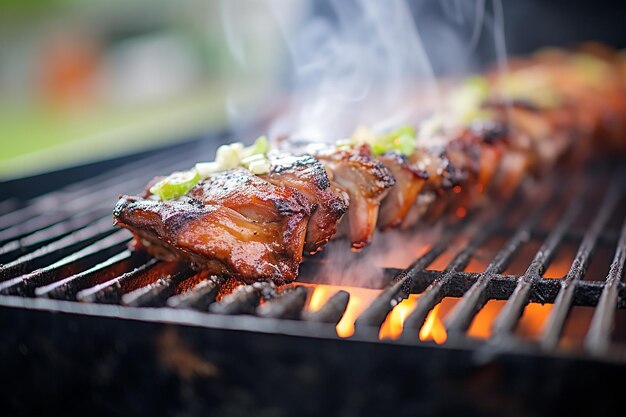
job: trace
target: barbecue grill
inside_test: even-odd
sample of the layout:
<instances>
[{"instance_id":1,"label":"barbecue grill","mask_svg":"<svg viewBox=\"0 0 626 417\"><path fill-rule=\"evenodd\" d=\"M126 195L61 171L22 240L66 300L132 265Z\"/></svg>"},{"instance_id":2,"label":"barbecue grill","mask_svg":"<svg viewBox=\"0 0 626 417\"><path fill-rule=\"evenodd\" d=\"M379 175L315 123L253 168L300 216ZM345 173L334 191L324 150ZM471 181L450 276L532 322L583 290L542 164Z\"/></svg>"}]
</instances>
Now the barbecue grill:
<instances>
[{"instance_id":1,"label":"barbecue grill","mask_svg":"<svg viewBox=\"0 0 626 417\"><path fill-rule=\"evenodd\" d=\"M203 155L210 155L225 135L158 151L48 174L4 183L0 212L0 305L2 376L5 383L0 395L9 414L96 414L277 415L340 415L437 414L444 413L530 415L581 413L606 414L620 407L620 382L626 374L624 264L626 260L626 174L617 161L593 161L584 170L564 168L520 190L507 202L494 202L462 218L444 219L433 240L408 267L385 267L375 296L357 316L351 337L338 337L337 324L356 295L349 287L334 292L317 310L309 309L313 290L334 281L320 272L331 257L315 256L304 262L298 282L281 290L264 283L241 287L224 297L225 279L196 273L183 266L163 263L128 249L131 233L112 228L111 211L118 192L138 193L152 176L184 167ZM532 308L543 305L546 313L539 332L530 337L517 330ZM410 303L399 332L389 339L380 335L395 310ZM476 338L470 326L496 304L498 308L485 333ZM446 305L448 312L437 319L445 339L421 337L424 329ZM557 276L549 278L546 271L558 264ZM350 256L366 258L368 251Z\"/></svg>"}]
</instances>

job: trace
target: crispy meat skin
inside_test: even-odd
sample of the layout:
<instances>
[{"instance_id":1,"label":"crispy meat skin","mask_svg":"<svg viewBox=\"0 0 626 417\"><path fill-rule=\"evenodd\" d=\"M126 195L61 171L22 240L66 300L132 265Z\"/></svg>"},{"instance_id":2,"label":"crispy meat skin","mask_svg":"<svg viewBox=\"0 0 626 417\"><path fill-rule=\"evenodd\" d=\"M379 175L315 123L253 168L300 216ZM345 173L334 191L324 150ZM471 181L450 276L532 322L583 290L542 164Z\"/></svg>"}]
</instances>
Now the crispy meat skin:
<instances>
[{"instance_id":1,"label":"crispy meat skin","mask_svg":"<svg viewBox=\"0 0 626 417\"><path fill-rule=\"evenodd\" d=\"M361 249L370 242L375 230L380 203L385 197L391 187L395 184L395 180L390 170L385 167L381 162L374 160L368 146L361 146L349 151L342 150L316 155L319 160L323 162L333 181L347 192L350 198L350 205L347 216L342 223L347 228L349 237L352 243L352 248L356 250Z\"/></svg>"},{"instance_id":2,"label":"crispy meat skin","mask_svg":"<svg viewBox=\"0 0 626 417\"><path fill-rule=\"evenodd\" d=\"M301 193L289 187L272 184L244 169L240 168L220 173L204 181L199 182L187 195L202 202L203 204L220 205L233 209L242 215L254 221L261 222L273 222L278 221L291 213L295 213L304 210L308 216L311 211L311 204Z\"/></svg>"},{"instance_id":3,"label":"crispy meat skin","mask_svg":"<svg viewBox=\"0 0 626 417\"><path fill-rule=\"evenodd\" d=\"M429 209L436 200L436 196L443 193L443 189L451 188L459 180L458 176L459 172L454 167L450 166L450 162L446 156L444 147L418 147L413 154L408 157L408 163L413 167L425 173L426 179L414 203L405 214L400 224L403 229L409 228L416 224ZM440 199L439 203L445 208L445 202Z\"/></svg>"},{"instance_id":4,"label":"crispy meat skin","mask_svg":"<svg viewBox=\"0 0 626 417\"><path fill-rule=\"evenodd\" d=\"M485 193L492 184L500 165L503 153L507 146L508 134L507 125L495 121L477 121L466 127L442 132L446 140L440 140L441 145L419 147L408 159L410 166L426 172L426 180L417 197L397 225L407 229L422 219L437 220L445 210L452 211L458 208L471 208L485 203ZM385 199L383 205L387 204Z\"/></svg>"},{"instance_id":5,"label":"crispy meat skin","mask_svg":"<svg viewBox=\"0 0 626 417\"><path fill-rule=\"evenodd\" d=\"M273 184L287 186L295 189L305 196L313 206L313 211L308 224L304 249L311 254L316 253L335 235L339 221L348 209L349 199L347 193L332 187L324 166L317 160L310 156L297 156L276 153L269 156L272 168L269 174L262 177Z\"/></svg>"},{"instance_id":6,"label":"crispy meat skin","mask_svg":"<svg viewBox=\"0 0 626 417\"><path fill-rule=\"evenodd\" d=\"M396 153L387 153L377 158L381 163L390 170L396 181L395 187L393 186L384 200L382 201L378 220L378 224L382 229L399 226L407 215L409 211L416 201L418 195L428 178L427 172L419 169L409 163L408 159L404 156Z\"/></svg>"},{"instance_id":7,"label":"crispy meat skin","mask_svg":"<svg viewBox=\"0 0 626 417\"><path fill-rule=\"evenodd\" d=\"M496 102L488 102L486 106L494 112L494 117L504 124L508 124L508 128L513 134L509 136L511 147L514 151L522 152L525 156L527 168L537 175L549 170L573 143L576 134L573 122L567 117L568 113L558 109L547 109L541 110L528 103L520 101L514 101L510 103Z\"/></svg>"},{"instance_id":8,"label":"crispy meat skin","mask_svg":"<svg viewBox=\"0 0 626 417\"><path fill-rule=\"evenodd\" d=\"M117 224L134 232L150 253L162 259L178 259L190 262L197 268L207 270L212 273L233 276L247 282L262 280L271 280L277 283L289 282L297 277L299 265L301 261L307 222L311 212L308 200L294 189L272 185L244 170L227 171L209 181L199 183L186 197L163 202L144 198L123 196L114 210L114 218Z\"/></svg>"},{"instance_id":9,"label":"crispy meat skin","mask_svg":"<svg viewBox=\"0 0 626 417\"><path fill-rule=\"evenodd\" d=\"M249 282L264 279L285 282L295 278L303 252L315 253L332 238L347 235L356 250L369 243L376 227L409 227L421 219L434 220L446 211L462 216L470 209L486 202L486 195L507 198L529 174L540 175L565 158L578 162L586 160L595 147L604 147L615 152L626 149L626 60L614 54L588 51L605 61L578 64L592 65L593 77L577 66L575 55L550 52L509 63L512 71L525 71L541 84L547 78L558 99L551 104L532 97L509 100L497 93L482 104L492 118L438 132L408 157L392 154L373 157L367 144L348 151L331 150L310 156L269 154L271 172L258 178L244 170L232 170L200 183L185 197L163 203L155 201L148 191L143 198L123 197L115 211L116 222L135 232L137 240L153 254L163 259L183 259L214 273L226 274ZM498 71L486 76L493 84L501 75Z\"/></svg>"}]
</instances>

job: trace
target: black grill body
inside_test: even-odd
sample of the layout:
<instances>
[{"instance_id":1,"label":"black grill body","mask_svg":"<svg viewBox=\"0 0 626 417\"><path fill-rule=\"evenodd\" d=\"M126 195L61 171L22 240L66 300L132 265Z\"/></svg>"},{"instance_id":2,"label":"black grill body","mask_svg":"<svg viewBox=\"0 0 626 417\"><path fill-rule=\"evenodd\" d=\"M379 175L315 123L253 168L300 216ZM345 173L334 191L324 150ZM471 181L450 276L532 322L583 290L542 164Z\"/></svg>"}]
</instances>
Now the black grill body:
<instances>
[{"instance_id":1,"label":"black grill body","mask_svg":"<svg viewBox=\"0 0 626 417\"><path fill-rule=\"evenodd\" d=\"M306 291L269 291L265 286L253 287L229 306L213 301L224 280L208 281L183 267L168 266L126 248L131 234L113 229L110 214L117 192L139 192L152 176L188 166L196 160L209 157L223 137L188 142L177 147L3 184L0 205L0 354L4 386L0 395L10 415L71 414L260 415L355 415L422 414L515 415L610 414L621 408L621 382L626 375L625 320L626 294L623 279L626 250L625 206L626 177L618 161L602 161L586 168L555 173L518 192L509 202L493 202L462 221L447 221L428 250L406 268L385 268L379 296L356 318L354 337L340 339L334 327L346 308L348 294L337 294L315 315L304 311ZM429 313L441 302L452 297L459 299L444 321L448 338L444 345L420 341L417 336ZM378 340L379 329L392 309L410 294L421 294L405 322L399 340ZM553 304L538 338L524 341L514 331L529 302ZM468 327L483 307L492 300L505 300L485 341L468 337ZM581 343L576 348L563 347L562 338L574 308L593 309ZM319 276L320 266L330 259L321 254L302 265L300 282L325 283L330 277ZM565 275L557 279L543 277L546 270L567 245L575 249ZM502 241L489 255L481 272L467 272L468 265L496 238ZM510 273L524 247L536 245L521 273ZM594 265L596 252L610 252L605 270ZM443 269L428 268L447 251L451 253ZM261 308L256 305L269 294L273 294ZM454 244L462 236L464 244Z\"/></svg>"},{"instance_id":2,"label":"black grill body","mask_svg":"<svg viewBox=\"0 0 626 417\"><path fill-rule=\"evenodd\" d=\"M68 415L214 415L305 416L334 415L356 416L371 415L590 415L617 415L622 405L621 393L626 370L623 364L574 357L517 353L504 353L492 358L484 358L469 346L439 346L376 342L356 336L353 340L339 340L320 325L290 326L278 333L274 325L239 317L214 325L183 324L185 318L172 316L169 325L163 315L156 315L149 320L137 311L127 311L127 318L102 317L96 308L90 316L79 310L74 313L53 313L32 308L2 308L2 380L13 382L4 385L1 396L4 407L13 415L63 414ZM116 315L115 307L105 306L112 315Z\"/></svg>"}]
</instances>

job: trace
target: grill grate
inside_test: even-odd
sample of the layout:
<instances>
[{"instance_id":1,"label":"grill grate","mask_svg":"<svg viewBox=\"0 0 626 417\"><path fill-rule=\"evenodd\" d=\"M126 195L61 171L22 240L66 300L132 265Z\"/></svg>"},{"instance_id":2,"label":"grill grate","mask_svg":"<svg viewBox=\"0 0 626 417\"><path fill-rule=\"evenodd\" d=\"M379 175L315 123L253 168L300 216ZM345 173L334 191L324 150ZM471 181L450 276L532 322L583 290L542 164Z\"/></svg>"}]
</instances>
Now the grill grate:
<instances>
[{"instance_id":1,"label":"grill grate","mask_svg":"<svg viewBox=\"0 0 626 417\"><path fill-rule=\"evenodd\" d=\"M596 307L584 341L584 354L625 360L624 347L612 342L611 335L618 309L626 308L625 286L622 281L626 256L626 221L617 219L622 226L619 236L609 222L622 214L626 176L623 169L604 166L591 168L582 175L556 175L544 179L532 191L522 190L506 205L494 204L461 221L449 223L426 252L405 269L384 268L386 286L355 321L355 338L377 341L380 329L391 311L403 300L413 294L418 294L414 308L406 318L398 344L420 344L418 334L434 308L448 297L459 297L458 301L444 320L449 346L469 345L468 328L489 300L504 300L505 304L495 319L489 339L478 343L492 352L532 349L549 353L556 352L568 318L574 306ZM153 156L27 201L11 198L0 203L0 305L124 316L128 311L142 318L163 319L214 326L256 322L252 327L270 332L305 333L312 329L324 329L316 334L331 335L349 305L350 291L337 291L318 311L312 312L304 308L311 289L306 283L323 283L327 277L318 276L323 257L314 257L302 266L302 284L279 289L267 284L244 286L220 300L219 291L226 284L224 279L193 272L181 266L166 264L126 249L131 236L126 230L116 230L111 227L110 211L118 191L138 191L152 175L184 167L196 152L189 150L167 154L168 165L162 166L163 155ZM523 343L514 334L528 303L553 303L538 343ZM564 245L579 243L578 249L566 275L561 279L544 278L544 274ZM615 254L605 277L585 277L594 252L600 247L612 249ZM466 272L467 267L487 242L496 237L506 240L481 272ZM529 242L540 242L540 246L522 275L509 274L507 270ZM460 235L466 238L465 244L456 250L443 270L427 269L451 249ZM553 226L542 226L548 213L556 207L566 207ZM127 307L113 312L100 304L119 304ZM591 221L580 229L576 226L582 217ZM202 316L189 316L189 310L202 311ZM243 314L257 317L224 317ZM512 214L520 215L511 225ZM598 201L597 210L589 208Z\"/></svg>"}]
</instances>

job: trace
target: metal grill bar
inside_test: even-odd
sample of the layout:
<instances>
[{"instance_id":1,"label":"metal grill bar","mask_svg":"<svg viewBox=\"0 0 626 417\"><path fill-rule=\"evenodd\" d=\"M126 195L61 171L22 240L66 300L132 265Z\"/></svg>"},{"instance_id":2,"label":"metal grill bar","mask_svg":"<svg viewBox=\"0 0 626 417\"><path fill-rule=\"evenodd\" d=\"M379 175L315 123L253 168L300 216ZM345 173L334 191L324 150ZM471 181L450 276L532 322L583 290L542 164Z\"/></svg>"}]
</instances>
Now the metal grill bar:
<instances>
[{"instance_id":1,"label":"metal grill bar","mask_svg":"<svg viewBox=\"0 0 626 417\"><path fill-rule=\"evenodd\" d=\"M307 297L307 291L305 287L299 286L292 289L287 289L278 297L272 300L267 301L257 308L256 313L258 316L268 318L299 319L301 316Z\"/></svg>"},{"instance_id":2,"label":"metal grill bar","mask_svg":"<svg viewBox=\"0 0 626 417\"><path fill-rule=\"evenodd\" d=\"M260 285L247 285L245 286L239 287L232 293L223 298L220 303L214 303L209 306L209 311L213 313L229 315L242 314L254 314L255 311L262 298Z\"/></svg>"},{"instance_id":3,"label":"metal grill bar","mask_svg":"<svg viewBox=\"0 0 626 417\"><path fill-rule=\"evenodd\" d=\"M5 243L33 233L47 227L65 220L71 219L71 213L61 212L57 212L46 215L40 215L32 218L24 222L0 231L0 242Z\"/></svg>"},{"instance_id":4,"label":"metal grill bar","mask_svg":"<svg viewBox=\"0 0 626 417\"><path fill-rule=\"evenodd\" d=\"M199 283L190 290L178 295L170 297L167 301L167 306L175 308L189 308L206 311L211 303L214 302L216 296L221 286L225 280L223 277L218 277L214 276Z\"/></svg>"},{"instance_id":5,"label":"metal grill bar","mask_svg":"<svg viewBox=\"0 0 626 417\"><path fill-rule=\"evenodd\" d=\"M610 331L616 308L626 308L626 286L621 282L626 254L626 221L620 234L603 230L611 213L619 202L623 192L623 181L613 183L591 228L587 230L571 230L571 226L580 215L589 186L577 187L576 181L566 177L562 182L544 180L538 192L526 197L521 205L517 195L507 207L494 205L479 214L480 219L447 226L441 239L422 256L405 269L387 268L383 270L385 288L354 322L357 337L378 338L380 327L393 309L410 294L419 294L415 308L404 323L403 342L418 343L417 335L431 310L446 297L460 297L460 301L450 313L444 323L449 336L463 336L474 318L488 300L508 300L494 324L492 335L506 336L513 330L528 303L556 303L544 335L544 345L548 350L555 347L571 306L598 306L585 343L588 348L599 354L609 350ZM316 313L304 310L308 289L299 285L281 291L269 284L242 285L227 296L217 296L225 283L224 278L197 274L128 250L126 246L130 236L111 228L110 212L113 196L122 189L141 189L148 176L186 166L195 152L189 149L174 156L174 161L163 167L162 156L149 158L82 181L58 191L41 196L24 203L14 200L0 201L0 262L10 262L0 267L0 293L145 307L165 306L180 309L194 309L209 314L248 314L266 319L297 319L334 325L341 320L348 307L350 292L338 290ZM564 281L541 277L563 242L581 242L575 261ZM582 280L593 252L599 245L618 246L606 282ZM472 273L464 271L479 249L494 237L508 237L507 242L494 256L484 272ZM529 239L544 242L523 276L502 275ZM560 200L563 194L572 195L571 204L552 230L539 229L537 225L552 204ZM426 270L450 245L461 231L468 240L443 271ZM300 280L324 284L324 277L314 276L326 259L319 256L302 265ZM505 217L512 206L521 211L522 224L518 227L505 226ZM575 192L566 194L566 185L574 185Z\"/></svg>"},{"instance_id":6,"label":"metal grill bar","mask_svg":"<svg viewBox=\"0 0 626 417\"><path fill-rule=\"evenodd\" d=\"M567 316L571 308L571 304L577 281L581 279L587 268L592 253L595 248L597 239L608 221L611 214L614 210L621 198L623 190L623 172L620 171L607 191L606 196L591 226L585 235L567 275L564 279L560 280L561 289L555 302L554 307L549 314L541 342L542 347L546 349L554 348L557 344Z\"/></svg>"},{"instance_id":7,"label":"metal grill bar","mask_svg":"<svg viewBox=\"0 0 626 417\"><path fill-rule=\"evenodd\" d=\"M75 295L78 301L88 302L111 303L118 303L121 299L121 294L120 290L124 281L132 281L152 268L159 263L156 259L151 259L139 267L114 278L89 288L80 291Z\"/></svg>"},{"instance_id":8,"label":"metal grill bar","mask_svg":"<svg viewBox=\"0 0 626 417\"><path fill-rule=\"evenodd\" d=\"M441 302L446 295L446 288L450 283L455 273L464 270L469 263L475 251L483 244L487 241L502 223L504 221L501 210L497 210L487 212L483 218L477 222L480 226L479 230L473 236L470 241L451 261L445 269L443 274L432 282L424 291L417 300L416 307L407 318L404 324L403 333L403 337L413 337L418 334L424 323L429 313L435 306ZM512 207L511 203L506 207ZM494 221L494 215L498 216Z\"/></svg>"},{"instance_id":9,"label":"metal grill bar","mask_svg":"<svg viewBox=\"0 0 626 417\"><path fill-rule=\"evenodd\" d=\"M583 206L583 199L586 193L581 190L571 203L565 213L552 232L536 254L531 264L518 282L514 292L493 324L492 329L492 334L496 337L501 337L510 334L515 327L524 310L528 302L531 289L533 282L539 279L554 256L561 242L566 231L578 216ZM586 186L582 189L586 190Z\"/></svg>"},{"instance_id":10,"label":"metal grill bar","mask_svg":"<svg viewBox=\"0 0 626 417\"><path fill-rule=\"evenodd\" d=\"M315 322L337 324L343 316L346 310L350 297L350 293L341 289L329 299L318 311L311 313L305 315L305 319L309 321Z\"/></svg>"},{"instance_id":11,"label":"metal grill bar","mask_svg":"<svg viewBox=\"0 0 626 417\"><path fill-rule=\"evenodd\" d=\"M168 298L174 295L176 285L194 274L190 269L186 269L172 276L168 276L160 278L154 282L123 295L121 299L121 304L136 307L150 307L163 306Z\"/></svg>"},{"instance_id":12,"label":"metal grill bar","mask_svg":"<svg viewBox=\"0 0 626 417\"><path fill-rule=\"evenodd\" d=\"M322 268L325 263L312 258L311 260L307 260L301 265L298 278L298 282L320 284L327 284L334 285L335 283L331 277L319 274L319 269ZM374 282L367 282L363 283L362 288L380 289L386 287L390 283L400 274L404 271L404 269L391 267L389 268L383 268L381 272L382 274L380 281Z\"/></svg>"},{"instance_id":13,"label":"metal grill bar","mask_svg":"<svg viewBox=\"0 0 626 417\"><path fill-rule=\"evenodd\" d=\"M429 285L440 280L445 274L451 274L451 280L446 289L446 297L462 297L475 283L480 275L480 273L431 271L427 270L417 274L416 279L420 281L420 285ZM556 300L560 287L560 280L540 277L533 281L528 296L528 302L539 303L552 303ZM486 289L486 297L495 300L509 300L516 290L519 280L519 276L494 274ZM603 281L579 281L576 285L573 301L573 305L584 306L595 306L598 302L604 286ZM626 288L622 282L619 286L618 308L626 308L626 294L621 294ZM420 294L415 291L411 293Z\"/></svg>"},{"instance_id":14,"label":"metal grill bar","mask_svg":"<svg viewBox=\"0 0 626 417\"><path fill-rule=\"evenodd\" d=\"M73 269L68 267L74 263L80 270L88 268L114 254L124 250L127 243L130 239L129 233L125 231L117 231L109 236L65 257L58 261L50 265L27 274L10 279L0 283L0 293L7 294L34 296L34 292L36 287L50 284L56 280L63 278Z\"/></svg>"},{"instance_id":15,"label":"metal grill bar","mask_svg":"<svg viewBox=\"0 0 626 417\"><path fill-rule=\"evenodd\" d=\"M562 187L556 187L557 188L551 193L553 197L542 203L531 213L523 224L516 231L511 238L497 254L487 267L485 271L479 275L476 281L456 306L450 313L445 323L446 329L449 335L457 335L466 331L469 327L474 317L486 303L489 298L485 296L487 287L496 274L502 273L510 264L514 256L522 245L530 239L531 230L550 206L561 198Z\"/></svg>"},{"instance_id":16,"label":"metal grill bar","mask_svg":"<svg viewBox=\"0 0 626 417\"><path fill-rule=\"evenodd\" d=\"M3 215L7 213L15 210L19 208L20 204L18 200L13 198L9 198L11 199L4 200L0 202L0 215Z\"/></svg>"},{"instance_id":17,"label":"metal grill bar","mask_svg":"<svg viewBox=\"0 0 626 417\"><path fill-rule=\"evenodd\" d=\"M87 288L105 280L108 275L114 274L119 270L119 266L125 267L133 257L134 254L129 250L124 251L91 268L74 275L68 277L51 283L51 284L35 288L35 295L39 297L47 297L61 299L73 299L78 291L82 289ZM144 257L135 255L134 258Z\"/></svg>"},{"instance_id":18,"label":"metal grill bar","mask_svg":"<svg viewBox=\"0 0 626 417\"><path fill-rule=\"evenodd\" d=\"M106 236L116 231L111 228L111 222L109 218L101 220L75 232L61 239L40 248L0 267L0 281L4 281L17 275L31 272L38 268L44 267L62 258L75 252L105 236Z\"/></svg>"},{"instance_id":19,"label":"metal grill bar","mask_svg":"<svg viewBox=\"0 0 626 417\"><path fill-rule=\"evenodd\" d=\"M61 190L51 192L30 200L23 209L0 215L0 230L4 231L14 225L23 224L37 218L41 228L49 226L76 213L98 207L105 209L109 209L116 195L124 189L128 192L139 192L151 175L156 175L157 172L170 172L185 164L191 159L195 152L191 149L169 155L165 164L162 155L146 158L66 187Z\"/></svg>"},{"instance_id":20,"label":"metal grill bar","mask_svg":"<svg viewBox=\"0 0 626 417\"><path fill-rule=\"evenodd\" d=\"M0 263L9 261L18 257L20 253L31 252L46 244L63 237L70 233L86 227L100 219L109 218L108 212L105 217L104 213L95 211L90 213L80 214L71 218L70 219L42 229L35 232L26 237L8 242L0 247Z\"/></svg>"},{"instance_id":21,"label":"metal grill bar","mask_svg":"<svg viewBox=\"0 0 626 417\"><path fill-rule=\"evenodd\" d=\"M609 230L605 230L598 238L597 245L608 246L614 246L619 239L619 233ZM578 230L567 230L563 236L563 242L574 243L578 243L583 239L585 232ZM530 239L542 241L546 240L552 231L534 228L530 232ZM500 235L510 236L514 234L517 229L513 228L503 228L498 231Z\"/></svg>"},{"instance_id":22,"label":"metal grill bar","mask_svg":"<svg viewBox=\"0 0 626 417\"><path fill-rule=\"evenodd\" d=\"M440 254L444 252L452 239L453 233L447 233L447 235L443 238L425 254L421 257L405 270L399 273L381 295L375 299L373 303L359 316L355 323L355 327L357 331L364 328L373 327L380 327L389 313L401 300L406 298L411 292L416 274L430 265Z\"/></svg>"},{"instance_id":23,"label":"metal grill bar","mask_svg":"<svg viewBox=\"0 0 626 417\"><path fill-rule=\"evenodd\" d=\"M614 321L615 309L618 307L621 278L624 272L624 265L626 261L626 220L625 218L620 238L598 305L593 317L588 333L585 340L585 347L592 353L598 355L604 354L609 349L609 341Z\"/></svg>"}]
</instances>

